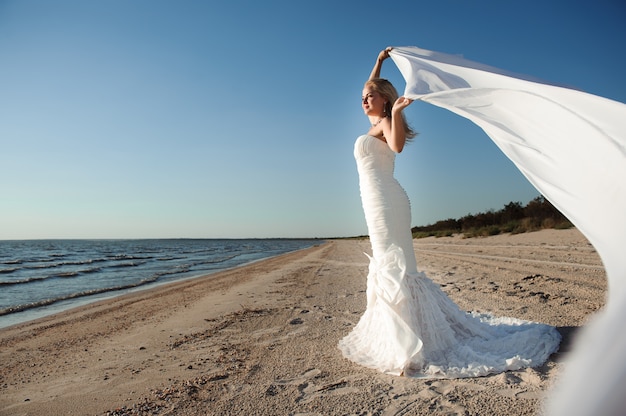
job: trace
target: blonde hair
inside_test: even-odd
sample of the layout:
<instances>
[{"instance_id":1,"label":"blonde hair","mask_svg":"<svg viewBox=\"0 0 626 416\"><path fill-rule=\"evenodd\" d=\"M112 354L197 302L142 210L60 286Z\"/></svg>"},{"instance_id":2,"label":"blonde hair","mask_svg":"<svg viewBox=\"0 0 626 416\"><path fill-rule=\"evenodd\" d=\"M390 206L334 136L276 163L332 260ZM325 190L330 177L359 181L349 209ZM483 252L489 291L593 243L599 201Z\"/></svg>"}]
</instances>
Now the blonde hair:
<instances>
[{"instance_id":1,"label":"blonde hair","mask_svg":"<svg viewBox=\"0 0 626 416\"><path fill-rule=\"evenodd\" d=\"M370 87L384 97L386 101L384 108L384 112L386 116L391 118L391 111L393 103L397 100L399 96L394 86L388 80L381 78L372 78L365 83L365 87ZM413 130L409 125L406 120L404 113L401 114L407 142L412 140L418 133Z\"/></svg>"}]
</instances>

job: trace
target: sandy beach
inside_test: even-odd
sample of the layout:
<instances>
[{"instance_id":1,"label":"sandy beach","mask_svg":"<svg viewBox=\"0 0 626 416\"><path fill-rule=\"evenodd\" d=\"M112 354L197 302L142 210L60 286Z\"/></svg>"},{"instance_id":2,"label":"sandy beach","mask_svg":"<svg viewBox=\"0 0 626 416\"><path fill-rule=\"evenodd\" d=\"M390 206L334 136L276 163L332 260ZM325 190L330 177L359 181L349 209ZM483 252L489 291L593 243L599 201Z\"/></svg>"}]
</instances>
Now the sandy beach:
<instances>
[{"instance_id":1,"label":"sandy beach","mask_svg":"<svg viewBox=\"0 0 626 416\"><path fill-rule=\"evenodd\" d=\"M449 380L417 379L389 376L359 366L343 358L335 345L356 324L365 307L365 280L370 249L368 240L336 240L227 271L116 298L0 330L0 415L418 415L540 415L541 405L567 361L567 353L578 328L603 306L606 292L606 275L596 251L576 229L465 239L459 236L413 240L419 266L464 309L542 322L558 327L564 339L559 352L541 367L470 379Z\"/></svg>"}]
</instances>

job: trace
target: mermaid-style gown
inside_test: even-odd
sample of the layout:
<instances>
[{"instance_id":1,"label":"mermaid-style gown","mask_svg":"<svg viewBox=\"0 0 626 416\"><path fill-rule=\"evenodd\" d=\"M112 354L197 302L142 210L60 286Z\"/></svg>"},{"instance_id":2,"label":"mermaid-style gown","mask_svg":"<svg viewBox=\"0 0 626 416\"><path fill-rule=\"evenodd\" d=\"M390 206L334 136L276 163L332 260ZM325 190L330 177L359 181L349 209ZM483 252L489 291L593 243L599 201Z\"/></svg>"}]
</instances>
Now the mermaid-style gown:
<instances>
[{"instance_id":1,"label":"mermaid-style gown","mask_svg":"<svg viewBox=\"0 0 626 416\"><path fill-rule=\"evenodd\" d=\"M541 365L558 347L561 337L554 327L512 318L496 318L489 315L472 314L461 310L442 290L423 273L418 271L412 242L409 199L393 175L395 154L386 143L372 136L363 135L356 140L354 152L359 173L361 196L372 248L367 284L367 308L354 329L338 344L345 357L357 363L389 374L419 377L471 377Z\"/></svg>"}]
</instances>

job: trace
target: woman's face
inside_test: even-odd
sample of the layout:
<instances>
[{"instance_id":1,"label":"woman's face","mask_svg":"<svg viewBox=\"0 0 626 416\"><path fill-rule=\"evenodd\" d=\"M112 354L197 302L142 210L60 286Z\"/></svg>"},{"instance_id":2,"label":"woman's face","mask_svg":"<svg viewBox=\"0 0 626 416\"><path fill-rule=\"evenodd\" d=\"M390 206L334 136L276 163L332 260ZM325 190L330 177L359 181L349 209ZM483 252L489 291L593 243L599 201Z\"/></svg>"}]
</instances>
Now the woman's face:
<instances>
[{"instance_id":1,"label":"woman's face","mask_svg":"<svg viewBox=\"0 0 626 416\"><path fill-rule=\"evenodd\" d=\"M384 113L384 108L385 100L383 96L379 93L375 91L371 86L367 86L363 89L362 98L362 107L366 115L371 116L377 116L382 117Z\"/></svg>"}]
</instances>

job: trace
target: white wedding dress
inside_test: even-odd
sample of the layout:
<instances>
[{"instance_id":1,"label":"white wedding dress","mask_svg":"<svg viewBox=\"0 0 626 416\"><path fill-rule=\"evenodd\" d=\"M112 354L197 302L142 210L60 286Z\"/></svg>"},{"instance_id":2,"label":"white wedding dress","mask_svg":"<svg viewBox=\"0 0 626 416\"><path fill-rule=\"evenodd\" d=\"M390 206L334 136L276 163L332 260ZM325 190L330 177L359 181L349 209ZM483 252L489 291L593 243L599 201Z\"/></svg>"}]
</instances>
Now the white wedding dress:
<instances>
[{"instance_id":1,"label":"white wedding dress","mask_svg":"<svg viewBox=\"0 0 626 416\"><path fill-rule=\"evenodd\" d=\"M556 329L547 325L510 318L497 318L492 316L473 314L463 311L433 282L424 273L418 272L412 241L409 199L393 175L395 154L384 141L364 134L357 139L354 151L359 174L362 201L372 247L367 285L367 308L354 329L338 345L345 357L361 365L390 374L417 377L471 377L541 365L559 346L560 336Z\"/></svg>"}]
</instances>

